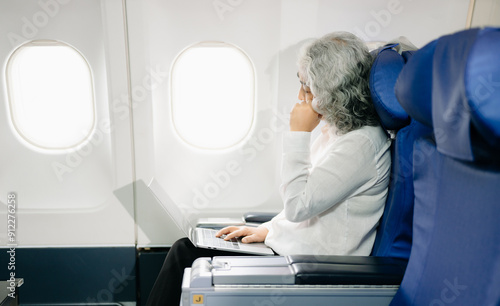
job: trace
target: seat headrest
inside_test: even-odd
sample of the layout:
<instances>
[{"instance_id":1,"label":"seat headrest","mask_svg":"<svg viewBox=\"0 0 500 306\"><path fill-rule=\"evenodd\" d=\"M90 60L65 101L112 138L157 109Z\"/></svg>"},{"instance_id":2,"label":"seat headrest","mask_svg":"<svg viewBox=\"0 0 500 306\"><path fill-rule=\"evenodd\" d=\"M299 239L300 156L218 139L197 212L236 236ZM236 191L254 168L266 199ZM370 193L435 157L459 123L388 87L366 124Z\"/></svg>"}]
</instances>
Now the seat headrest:
<instances>
[{"instance_id":1,"label":"seat headrest","mask_svg":"<svg viewBox=\"0 0 500 306\"><path fill-rule=\"evenodd\" d=\"M471 112L471 119L474 126L490 145L496 148L500 148L500 28L486 28L480 32L475 44L470 53L468 64L465 77L466 94Z\"/></svg>"},{"instance_id":2,"label":"seat headrest","mask_svg":"<svg viewBox=\"0 0 500 306\"><path fill-rule=\"evenodd\" d=\"M457 158L470 161L474 160L472 146L471 127L475 129L489 144L496 147L500 146L500 51L500 28L485 28L462 31L451 35L444 36L430 43L416 53L402 70L396 85L396 95L403 107L411 117L434 129L438 150L442 153Z\"/></svg>"},{"instance_id":3,"label":"seat headrest","mask_svg":"<svg viewBox=\"0 0 500 306\"><path fill-rule=\"evenodd\" d=\"M409 124L410 120L409 116L401 106L397 100L394 91L394 87L399 74L406 62L407 58L411 57L412 51L404 51L402 56L393 48L397 45L395 44L385 46L378 50L370 72L370 79L369 81L371 94L374 105L379 116L383 127L389 130L397 130Z\"/></svg>"},{"instance_id":4,"label":"seat headrest","mask_svg":"<svg viewBox=\"0 0 500 306\"><path fill-rule=\"evenodd\" d=\"M431 108L432 92L432 72L433 56L437 40L428 44L416 52L404 67L397 80L395 87L395 95L402 106L410 116L425 125L432 127L432 112Z\"/></svg>"}]
</instances>

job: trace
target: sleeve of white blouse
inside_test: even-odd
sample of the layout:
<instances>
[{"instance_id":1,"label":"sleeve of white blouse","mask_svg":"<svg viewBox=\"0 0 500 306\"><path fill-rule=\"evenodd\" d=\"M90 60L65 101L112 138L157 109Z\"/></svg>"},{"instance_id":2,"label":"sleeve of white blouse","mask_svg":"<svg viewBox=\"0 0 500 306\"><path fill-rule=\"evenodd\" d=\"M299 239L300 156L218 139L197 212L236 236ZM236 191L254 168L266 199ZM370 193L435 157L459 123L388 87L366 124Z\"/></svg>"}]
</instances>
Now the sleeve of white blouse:
<instances>
[{"instance_id":1,"label":"sleeve of white blouse","mask_svg":"<svg viewBox=\"0 0 500 306\"><path fill-rule=\"evenodd\" d=\"M271 221L272 220L268 221L259 225L258 227L263 227L267 229L269 231L271 227Z\"/></svg>"},{"instance_id":2,"label":"sleeve of white blouse","mask_svg":"<svg viewBox=\"0 0 500 306\"><path fill-rule=\"evenodd\" d=\"M327 153L320 163L313 168L310 161L310 133L304 132L287 132L284 135L283 146L282 183L280 189L283 198L285 217L292 222L301 222L317 215L332 207L354 193L361 186L371 179L377 176L375 165L375 153L372 143L366 136L360 135L353 137L342 137L335 142L333 147Z\"/></svg>"}]
</instances>

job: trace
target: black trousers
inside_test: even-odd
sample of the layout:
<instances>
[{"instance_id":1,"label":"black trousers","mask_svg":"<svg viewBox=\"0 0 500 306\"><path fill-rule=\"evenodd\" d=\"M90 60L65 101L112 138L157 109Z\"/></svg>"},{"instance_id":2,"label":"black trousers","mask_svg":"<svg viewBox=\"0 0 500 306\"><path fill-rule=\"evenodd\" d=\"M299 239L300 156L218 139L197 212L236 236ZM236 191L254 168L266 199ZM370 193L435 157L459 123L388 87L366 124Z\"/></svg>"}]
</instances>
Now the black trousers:
<instances>
[{"instance_id":1,"label":"black trousers","mask_svg":"<svg viewBox=\"0 0 500 306\"><path fill-rule=\"evenodd\" d=\"M202 257L225 256L243 256L247 254L198 248L194 246L188 238L182 238L175 242L169 251L162 267L153 287L147 302L147 306L154 306L173 305L178 306L180 302L181 288L184 269L191 266L195 259Z\"/></svg>"}]
</instances>

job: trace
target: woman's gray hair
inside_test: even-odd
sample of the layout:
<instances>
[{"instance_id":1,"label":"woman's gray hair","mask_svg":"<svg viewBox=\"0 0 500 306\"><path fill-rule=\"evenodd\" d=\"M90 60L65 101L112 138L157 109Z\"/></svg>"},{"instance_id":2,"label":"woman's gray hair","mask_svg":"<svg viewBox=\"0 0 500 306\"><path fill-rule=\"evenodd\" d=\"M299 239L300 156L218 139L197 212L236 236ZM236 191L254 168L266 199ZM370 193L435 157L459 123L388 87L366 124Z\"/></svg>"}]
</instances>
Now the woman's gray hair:
<instances>
[{"instance_id":1,"label":"woman's gray hair","mask_svg":"<svg viewBox=\"0 0 500 306\"><path fill-rule=\"evenodd\" d=\"M373 60L364 42L354 35L347 32L333 32L304 46L301 50L298 61L299 73L304 81L310 88L312 93L317 101L317 108L328 124L335 125L340 135L367 125L375 126L380 123L370 96L369 83L369 74Z\"/></svg>"}]
</instances>

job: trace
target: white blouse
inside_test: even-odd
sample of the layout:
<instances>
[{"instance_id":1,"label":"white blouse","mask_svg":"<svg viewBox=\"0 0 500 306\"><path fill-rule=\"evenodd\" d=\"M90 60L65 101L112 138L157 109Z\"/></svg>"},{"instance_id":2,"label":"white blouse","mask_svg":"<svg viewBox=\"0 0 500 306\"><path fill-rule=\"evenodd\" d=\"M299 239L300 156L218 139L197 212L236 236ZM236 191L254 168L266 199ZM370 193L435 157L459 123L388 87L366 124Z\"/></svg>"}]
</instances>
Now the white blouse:
<instances>
[{"instance_id":1,"label":"white blouse","mask_svg":"<svg viewBox=\"0 0 500 306\"><path fill-rule=\"evenodd\" d=\"M376 229L383 211L388 189L390 170L390 140L381 128L366 126L340 136L336 135L334 128L325 126L320 135L310 147L311 132L286 132L283 141L283 154L281 196L284 202L284 210L270 221L263 224L269 231L265 243L281 255L303 254L318 255L369 255L375 239Z\"/></svg>"}]
</instances>

